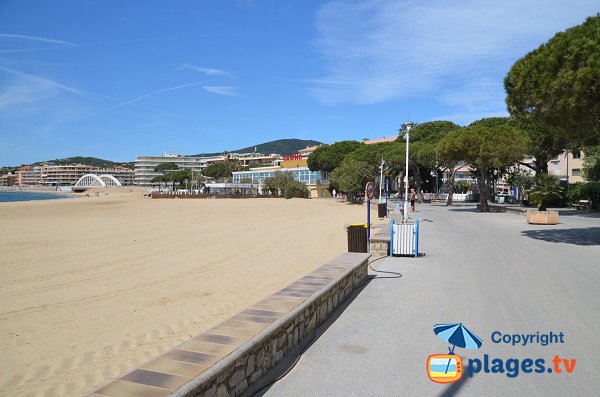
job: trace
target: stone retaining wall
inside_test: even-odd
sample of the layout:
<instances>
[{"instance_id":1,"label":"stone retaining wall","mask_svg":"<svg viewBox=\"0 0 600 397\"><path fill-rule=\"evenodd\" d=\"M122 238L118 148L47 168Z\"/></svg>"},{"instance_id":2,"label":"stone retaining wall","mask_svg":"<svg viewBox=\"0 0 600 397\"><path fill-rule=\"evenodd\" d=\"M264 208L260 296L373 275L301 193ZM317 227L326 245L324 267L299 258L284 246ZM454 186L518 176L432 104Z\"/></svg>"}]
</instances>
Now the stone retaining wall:
<instances>
[{"instance_id":1,"label":"stone retaining wall","mask_svg":"<svg viewBox=\"0 0 600 397\"><path fill-rule=\"evenodd\" d=\"M514 207L496 204L488 204L489 210L489 212L496 213L511 213L519 215L526 215L527 211L527 209L526 208L518 207ZM480 210L480 204L477 204L477 209Z\"/></svg>"},{"instance_id":2,"label":"stone retaining wall","mask_svg":"<svg viewBox=\"0 0 600 397\"><path fill-rule=\"evenodd\" d=\"M228 360L222 360L221 365L216 365L194 380L177 391L174 396L206 397L219 396L239 396L273 368L288 354L304 340L313 336L316 328L324 322L328 317L352 292L366 281L368 273L368 263L366 259L346 275L328 288L315 295L241 348Z\"/></svg>"},{"instance_id":3,"label":"stone retaining wall","mask_svg":"<svg viewBox=\"0 0 600 397\"><path fill-rule=\"evenodd\" d=\"M386 241L373 241L373 239L370 243L370 252L372 255L383 256L389 256L389 239Z\"/></svg>"},{"instance_id":4,"label":"stone retaining wall","mask_svg":"<svg viewBox=\"0 0 600 397\"><path fill-rule=\"evenodd\" d=\"M316 329L350 294L364 283L368 276L368 260L370 255L365 253L344 253L332 261L214 327L199 334L164 354L95 391L92 397L121 397L214 396L237 396L255 391L266 381L266 377L285 356L295 357L314 335Z\"/></svg>"}]
</instances>

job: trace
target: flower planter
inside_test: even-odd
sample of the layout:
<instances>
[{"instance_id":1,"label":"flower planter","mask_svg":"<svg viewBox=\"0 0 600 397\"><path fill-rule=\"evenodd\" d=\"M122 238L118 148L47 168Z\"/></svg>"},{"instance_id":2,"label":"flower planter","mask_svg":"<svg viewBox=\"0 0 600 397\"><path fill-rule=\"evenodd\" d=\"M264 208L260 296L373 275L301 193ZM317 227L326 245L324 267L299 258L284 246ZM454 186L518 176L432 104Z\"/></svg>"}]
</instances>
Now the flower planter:
<instances>
[{"instance_id":1,"label":"flower planter","mask_svg":"<svg viewBox=\"0 0 600 397\"><path fill-rule=\"evenodd\" d=\"M558 211L546 211L529 210L527 213L527 222L530 224L534 224L553 225L558 224Z\"/></svg>"}]
</instances>

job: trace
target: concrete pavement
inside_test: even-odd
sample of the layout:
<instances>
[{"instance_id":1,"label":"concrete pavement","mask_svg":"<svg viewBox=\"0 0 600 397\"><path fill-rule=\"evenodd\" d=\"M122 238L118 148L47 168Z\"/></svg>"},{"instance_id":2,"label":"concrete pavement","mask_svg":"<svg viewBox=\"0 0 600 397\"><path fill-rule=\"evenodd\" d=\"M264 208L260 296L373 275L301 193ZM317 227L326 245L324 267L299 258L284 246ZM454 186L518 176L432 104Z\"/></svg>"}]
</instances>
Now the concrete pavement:
<instances>
[{"instance_id":1,"label":"concrete pavement","mask_svg":"<svg viewBox=\"0 0 600 397\"><path fill-rule=\"evenodd\" d=\"M597 395L600 388L600 220L599 214L566 212L561 215L560 224L553 226L527 225L523 216L499 213L479 214L472 205L447 209L443 206L420 204L415 215L421 220L420 251L427 255L420 258L386 258L372 263L374 268L403 273L400 279L389 273L373 273L374 278L318 332L317 338L287 375L265 391L266 396L449 396L516 395L539 396L582 396ZM456 349L455 353L463 357L463 366L467 369L469 359L501 359L504 373L477 373L470 377L465 373L461 381L445 385L432 382L427 376L426 361L429 355L447 353L448 344L432 333L435 323L463 323L484 341L479 350ZM493 332L504 334L563 334L564 343L515 345L491 342ZM561 361L562 373L548 372L556 355L568 359L576 359L574 371L567 373ZM525 359L545 359L544 373L526 373L521 368ZM515 359L519 361L518 377L508 377L515 374Z\"/></svg>"}]
</instances>

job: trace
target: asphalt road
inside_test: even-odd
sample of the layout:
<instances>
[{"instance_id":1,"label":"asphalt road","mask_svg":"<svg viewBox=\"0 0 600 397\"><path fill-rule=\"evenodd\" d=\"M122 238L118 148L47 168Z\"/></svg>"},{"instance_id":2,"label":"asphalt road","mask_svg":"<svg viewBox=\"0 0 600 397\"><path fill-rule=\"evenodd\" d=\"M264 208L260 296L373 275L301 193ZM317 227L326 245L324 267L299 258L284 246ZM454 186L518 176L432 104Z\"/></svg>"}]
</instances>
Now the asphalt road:
<instances>
[{"instance_id":1,"label":"asphalt road","mask_svg":"<svg viewBox=\"0 0 600 397\"><path fill-rule=\"evenodd\" d=\"M350 302L335 313L331 320L319 329L318 336L289 373L266 391L267 396L451 396L517 395L538 396L590 396L600 394L600 218L597 214L568 212L561 214L559 226L527 225L523 216L508 214L477 214L472 206L450 208L433 205L420 205L414 215L421 220L421 250L426 255L419 258L388 258L372 263L374 268L403 273L400 279L389 273L373 273L374 277ZM447 384L434 383L428 378L426 364L429 354L446 354L450 345L433 334L433 326L440 323L462 323L482 339L483 345L477 351L458 348L454 352L462 357L464 374L459 382ZM495 343L498 335L534 334L533 341L526 344ZM540 335L553 333L564 337L545 346L537 342L538 331ZM486 354L488 358L488 374L483 369ZM545 360L539 369L534 362L540 359ZM477 359L481 362L481 370L476 374ZM553 360L559 360L558 374ZM565 364L572 370L568 374Z\"/></svg>"}]
</instances>

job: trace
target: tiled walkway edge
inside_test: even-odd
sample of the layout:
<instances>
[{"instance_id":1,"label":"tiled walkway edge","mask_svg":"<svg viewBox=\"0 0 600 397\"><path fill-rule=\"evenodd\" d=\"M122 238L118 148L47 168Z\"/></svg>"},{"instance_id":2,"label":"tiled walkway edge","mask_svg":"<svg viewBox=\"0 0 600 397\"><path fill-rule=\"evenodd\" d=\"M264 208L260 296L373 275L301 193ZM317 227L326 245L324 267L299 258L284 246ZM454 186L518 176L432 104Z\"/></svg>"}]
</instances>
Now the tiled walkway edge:
<instances>
[{"instance_id":1,"label":"tiled walkway edge","mask_svg":"<svg viewBox=\"0 0 600 397\"><path fill-rule=\"evenodd\" d=\"M332 261L276 293L227 320L210 330L203 332L157 359L98 390L92 395L113 397L120 396L239 396L251 386L256 383L306 338L312 336L312 331L327 319L330 313L367 279L369 254L357 253L345 253Z\"/></svg>"}]
</instances>

